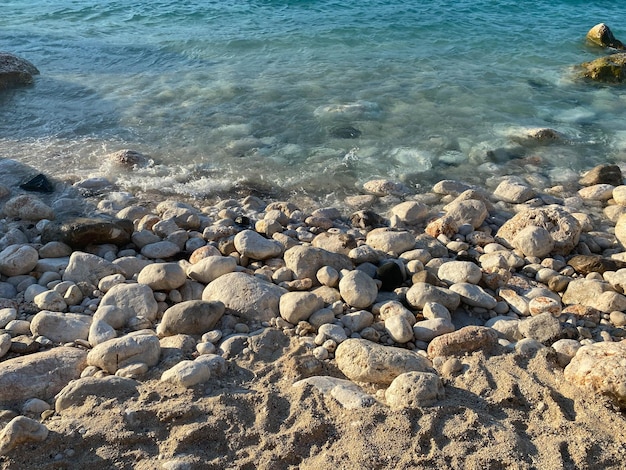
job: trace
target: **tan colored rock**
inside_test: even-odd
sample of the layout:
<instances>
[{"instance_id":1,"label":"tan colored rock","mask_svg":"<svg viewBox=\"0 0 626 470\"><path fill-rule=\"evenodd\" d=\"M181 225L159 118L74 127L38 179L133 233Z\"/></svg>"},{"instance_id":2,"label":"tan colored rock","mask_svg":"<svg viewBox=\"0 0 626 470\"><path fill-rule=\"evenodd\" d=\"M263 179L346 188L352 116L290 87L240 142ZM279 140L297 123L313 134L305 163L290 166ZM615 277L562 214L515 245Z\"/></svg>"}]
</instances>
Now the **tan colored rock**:
<instances>
[{"instance_id":1,"label":"tan colored rock","mask_svg":"<svg viewBox=\"0 0 626 470\"><path fill-rule=\"evenodd\" d=\"M432 358L440 356L462 355L466 353L478 350L489 350L494 347L497 342L498 336L495 330L487 327L473 326L466 326L456 331L439 336L433 339L428 346L428 355Z\"/></svg>"},{"instance_id":2,"label":"tan colored rock","mask_svg":"<svg viewBox=\"0 0 626 470\"><path fill-rule=\"evenodd\" d=\"M413 408L433 405L439 400L444 398L445 394L443 383L437 373L412 371L400 375L396 377L385 392L385 398L388 404L392 409Z\"/></svg>"},{"instance_id":3,"label":"tan colored rock","mask_svg":"<svg viewBox=\"0 0 626 470\"><path fill-rule=\"evenodd\" d=\"M594 26L588 31L586 35L586 39L592 43L601 47L610 47L616 49L623 49L625 48L622 42L616 39L609 27L603 23L599 23Z\"/></svg>"},{"instance_id":4,"label":"tan colored rock","mask_svg":"<svg viewBox=\"0 0 626 470\"><path fill-rule=\"evenodd\" d=\"M389 347L363 339L347 339L338 346L335 355L338 367L345 376L356 382L366 382L382 384L389 384L400 374L411 371L434 372L431 362L421 355L405 349Z\"/></svg>"},{"instance_id":5,"label":"tan colored rock","mask_svg":"<svg viewBox=\"0 0 626 470\"><path fill-rule=\"evenodd\" d=\"M502 225L495 236L508 245L513 246L515 237L520 231L529 226L534 226L541 227L547 230L554 242L554 247L553 252L557 254L564 255L568 254L578 243L581 232L581 226L577 219L563 209L557 206L549 206L541 208L531 208L518 213Z\"/></svg>"},{"instance_id":6,"label":"tan colored rock","mask_svg":"<svg viewBox=\"0 0 626 470\"><path fill-rule=\"evenodd\" d=\"M76 348L58 347L51 350L18 357L0 362L0 405L9 404L15 402L22 402L30 398L38 398L44 400L48 400L61 390L70 381L79 377L86 364L87 352Z\"/></svg>"},{"instance_id":7,"label":"tan colored rock","mask_svg":"<svg viewBox=\"0 0 626 470\"><path fill-rule=\"evenodd\" d=\"M581 386L595 393L608 396L615 401L619 407L626 410L626 341L619 342L601 342L581 347L564 370L564 377L570 382Z\"/></svg>"},{"instance_id":8,"label":"tan colored rock","mask_svg":"<svg viewBox=\"0 0 626 470\"><path fill-rule=\"evenodd\" d=\"M17 416L10 421L0 432L0 455L6 454L17 446L26 442L38 442L46 439L49 432L46 426L33 419L22 416Z\"/></svg>"}]
</instances>

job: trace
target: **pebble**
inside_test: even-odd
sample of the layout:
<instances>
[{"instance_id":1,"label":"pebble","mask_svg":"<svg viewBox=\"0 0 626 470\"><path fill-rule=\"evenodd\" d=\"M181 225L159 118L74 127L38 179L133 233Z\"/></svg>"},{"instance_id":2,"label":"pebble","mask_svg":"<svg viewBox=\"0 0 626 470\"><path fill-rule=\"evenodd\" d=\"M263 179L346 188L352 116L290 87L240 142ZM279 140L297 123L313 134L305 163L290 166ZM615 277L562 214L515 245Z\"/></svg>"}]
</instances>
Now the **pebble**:
<instances>
[{"instance_id":1,"label":"pebble","mask_svg":"<svg viewBox=\"0 0 626 470\"><path fill-rule=\"evenodd\" d=\"M339 283L339 291L341 296L348 305L357 308L365 308L373 304L378 294L378 288L374 280L362 271L358 270L354 270L347 273L342 277Z\"/></svg>"},{"instance_id":2,"label":"pebble","mask_svg":"<svg viewBox=\"0 0 626 470\"><path fill-rule=\"evenodd\" d=\"M209 367L201 362L187 360L183 360L172 367L163 373L160 380L184 387L191 387L206 382L210 379L211 375Z\"/></svg>"},{"instance_id":3,"label":"pebble","mask_svg":"<svg viewBox=\"0 0 626 470\"><path fill-rule=\"evenodd\" d=\"M482 278L482 272L479 266L474 263L466 261L451 261L445 263L440 266L437 272L437 277L442 281L450 285L461 282L466 283L477 284Z\"/></svg>"},{"instance_id":4,"label":"pebble","mask_svg":"<svg viewBox=\"0 0 626 470\"><path fill-rule=\"evenodd\" d=\"M153 290L160 290L169 291L180 287L186 282L186 274L183 268L177 263L156 263L145 266L138 274L136 282L147 285Z\"/></svg>"}]
</instances>

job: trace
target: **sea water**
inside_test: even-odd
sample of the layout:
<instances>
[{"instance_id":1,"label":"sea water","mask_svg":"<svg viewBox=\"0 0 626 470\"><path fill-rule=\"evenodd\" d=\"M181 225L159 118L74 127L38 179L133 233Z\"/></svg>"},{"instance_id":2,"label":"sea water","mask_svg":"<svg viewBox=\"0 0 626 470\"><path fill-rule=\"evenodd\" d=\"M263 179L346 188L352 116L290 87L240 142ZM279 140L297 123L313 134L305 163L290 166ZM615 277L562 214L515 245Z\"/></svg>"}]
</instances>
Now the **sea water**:
<instances>
[{"instance_id":1,"label":"sea water","mask_svg":"<svg viewBox=\"0 0 626 470\"><path fill-rule=\"evenodd\" d=\"M0 92L0 157L15 159L49 175L75 180L103 176L128 191L204 197L245 188L276 194L306 194L331 200L356 193L365 181L379 177L397 180L418 189L444 177L479 183L497 174L536 174L552 185L600 162L626 162L626 87L586 83L576 77L576 65L608 53L585 42L585 33L596 23L607 23L617 37L626 41L626 10L620 2L571 0L432 0L428 1L358 0L267 0L173 1L3 0L0 4L0 49L28 59L40 69L34 85ZM105 155L126 147L150 156L151 165L125 171L108 162ZM546 146L532 146L512 137L535 127L549 127L564 135L562 140Z\"/></svg>"}]
</instances>

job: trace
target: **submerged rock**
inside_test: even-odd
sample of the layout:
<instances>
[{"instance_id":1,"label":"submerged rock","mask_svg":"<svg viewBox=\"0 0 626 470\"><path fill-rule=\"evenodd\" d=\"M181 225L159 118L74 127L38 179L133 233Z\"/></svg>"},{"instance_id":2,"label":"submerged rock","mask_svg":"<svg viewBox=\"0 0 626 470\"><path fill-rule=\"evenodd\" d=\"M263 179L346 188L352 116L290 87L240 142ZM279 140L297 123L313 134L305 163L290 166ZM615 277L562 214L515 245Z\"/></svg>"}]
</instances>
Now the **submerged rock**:
<instances>
[{"instance_id":1,"label":"submerged rock","mask_svg":"<svg viewBox=\"0 0 626 470\"><path fill-rule=\"evenodd\" d=\"M33 64L26 60L9 53L0 52L0 90L18 85L28 85L34 82L33 76L39 74L39 71Z\"/></svg>"},{"instance_id":2,"label":"submerged rock","mask_svg":"<svg viewBox=\"0 0 626 470\"><path fill-rule=\"evenodd\" d=\"M622 83L626 78L626 53L619 53L599 58L589 62L582 63L581 66L583 69L582 75L586 78L596 81L608 83Z\"/></svg>"}]
</instances>

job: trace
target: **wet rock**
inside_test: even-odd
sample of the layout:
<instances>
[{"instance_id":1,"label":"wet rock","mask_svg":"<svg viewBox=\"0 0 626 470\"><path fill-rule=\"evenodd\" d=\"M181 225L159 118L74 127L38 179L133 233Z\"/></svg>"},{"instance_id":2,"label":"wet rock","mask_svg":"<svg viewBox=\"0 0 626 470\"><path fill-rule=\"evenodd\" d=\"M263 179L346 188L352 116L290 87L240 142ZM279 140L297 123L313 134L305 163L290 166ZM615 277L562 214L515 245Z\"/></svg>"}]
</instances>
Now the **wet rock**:
<instances>
[{"instance_id":1,"label":"wet rock","mask_svg":"<svg viewBox=\"0 0 626 470\"><path fill-rule=\"evenodd\" d=\"M129 244L133 230L133 223L129 220L110 220L94 218L74 218L67 220L47 224L42 231L42 242L46 243L55 241L64 243L69 246L75 249L80 249L92 244L102 244L111 243L119 246Z\"/></svg>"},{"instance_id":2,"label":"wet rock","mask_svg":"<svg viewBox=\"0 0 626 470\"><path fill-rule=\"evenodd\" d=\"M280 287L244 273L235 272L226 274L216 279L207 285L202 295L202 300L222 302L226 308L226 312L240 317L245 320L267 321L279 315L279 301L281 296L288 291Z\"/></svg>"},{"instance_id":3,"label":"wet rock","mask_svg":"<svg viewBox=\"0 0 626 470\"><path fill-rule=\"evenodd\" d=\"M565 379L594 393L605 395L613 399L621 409L626 409L626 370L624 366L624 357L626 357L626 342L602 342L584 346L580 348L565 369L564 373Z\"/></svg>"},{"instance_id":4,"label":"wet rock","mask_svg":"<svg viewBox=\"0 0 626 470\"><path fill-rule=\"evenodd\" d=\"M412 371L433 372L432 366L429 360L422 356L409 350L392 347L388 347L362 339L348 339L340 344L335 352L337 365L343 374L350 379L357 382L367 382L379 384L389 384L400 374Z\"/></svg>"},{"instance_id":5,"label":"wet rock","mask_svg":"<svg viewBox=\"0 0 626 470\"><path fill-rule=\"evenodd\" d=\"M178 334L201 335L213 329L225 312L225 305L221 302L215 301L191 300L176 304L167 309L164 313L160 323L157 328L157 334L160 336L169 336Z\"/></svg>"},{"instance_id":6,"label":"wet rock","mask_svg":"<svg viewBox=\"0 0 626 470\"><path fill-rule=\"evenodd\" d=\"M605 23L601 23L596 25L589 30L586 35L586 39L592 43L599 46L604 48L608 47L616 49L623 49L625 48L622 42L616 39L609 27Z\"/></svg>"},{"instance_id":7,"label":"wet rock","mask_svg":"<svg viewBox=\"0 0 626 470\"><path fill-rule=\"evenodd\" d=\"M582 63L581 65L583 77L596 81L606 83L622 83L626 78L626 53L618 53L607 56L601 57L589 62Z\"/></svg>"},{"instance_id":8,"label":"wet rock","mask_svg":"<svg viewBox=\"0 0 626 470\"><path fill-rule=\"evenodd\" d=\"M32 191L46 193L50 193L54 192L54 186L50 180L43 174L40 173L19 185L20 188L28 191Z\"/></svg>"},{"instance_id":9,"label":"wet rock","mask_svg":"<svg viewBox=\"0 0 626 470\"><path fill-rule=\"evenodd\" d=\"M344 127L338 127L332 128L329 132L331 136L335 138L346 139L355 139L360 137L362 133L361 131L351 126Z\"/></svg>"},{"instance_id":10,"label":"wet rock","mask_svg":"<svg viewBox=\"0 0 626 470\"><path fill-rule=\"evenodd\" d=\"M106 160L114 164L124 168L133 169L148 166L151 162L150 158L136 151L128 149L123 149L112 153L105 156Z\"/></svg>"},{"instance_id":11,"label":"wet rock","mask_svg":"<svg viewBox=\"0 0 626 470\"><path fill-rule=\"evenodd\" d=\"M383 179L378 180L370 180L363 184L363 189L367 192L377 196L385 196L389 195L396 196L402 196L407 194L411 191L402 183Z\"/></svg>"},{"instance_id":12,"label":"wet rock","mask_svg":"<svg viewBox=\"0 0 626 470\"><path fill-rule=\"evenodd\" d=\"M443 399L445 395L444 386L439 376L435 373L414 371L401 374L395 378L385 392L385 399L387 403L392 409L413 408L433 405L439 400Z\"/></svg>"},{"instance_id":13,"label":"wet rock","mask_svg":"<svg viewBox=\"0 0 626 470\"><path fill-rule=\"evenodd\" d=\"M9 53L1 52L0 55L0 90L20 85L31 85L34 81L33 76L39 74L38 70L33 64L26 60Z\"/></svg>"}]
</instances>

